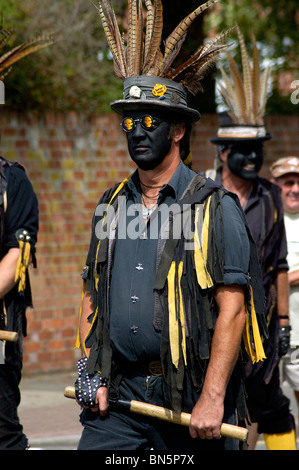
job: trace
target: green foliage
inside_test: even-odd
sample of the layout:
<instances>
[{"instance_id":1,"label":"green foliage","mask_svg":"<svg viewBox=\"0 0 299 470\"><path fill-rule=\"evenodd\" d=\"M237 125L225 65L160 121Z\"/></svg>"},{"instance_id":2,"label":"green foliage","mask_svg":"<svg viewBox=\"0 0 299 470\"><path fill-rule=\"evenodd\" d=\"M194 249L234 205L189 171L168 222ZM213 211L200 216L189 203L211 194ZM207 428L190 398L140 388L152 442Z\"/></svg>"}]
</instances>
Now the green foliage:
<instances>
[{"instance_id":1,"label":"green foliage","mask_svg":"<svg viewBox=\"0 0 299 470\"><path fill-rule=\"evenodd\" d=\"M268 100L266 110L267 114L271 114L298 115L298 105L293 105L290 98L290 94L286 95L281 95L275 87L272 93Z\"/></svg>"},{"instance_id":2,"label":"green foliage","mask_svg":"<svg viewBox=\"0 0 299 470\"><path fill-rule=\"evenodd\" d=\"M219 7L206 17L206 30L213 28L219 31L237 24L249 44L253 33L267 55L269 59L276 60L281 57L285 60L280 62L280 67L286 69L298 68L299 38L299 8L297 0L259 0L255 1L249 0L223 0L219 3Z\"/></svg>"},{"instance_id":3,"label":"green foliage","mask_svg":"<svg viewBox=\"0 0 299 470\"><path fill-rule=\"evenodd\" d=\"M57 40L55 44L23 59L15 65L5 80L6 96L6 104L20 110L25 109L33 109L62 111L83 109L91 113L110 110L109 102L122 97L122 82L115 77L112 60L109 55L95 3L85 0L52 0L48 3L37 0L27 0L23 2L12 0L0 0L0 11L3 27L12 28L15 32L8 45L9 49L40 34L55 33ZM260 49L261 56L271 60L274 65L274 84L280 69L298 71L299 27L299 9L297 0L258 0L221 0L205 17L205 34L211 36L232 26L238 24L248 43L249 51L251 42L251 33L255 33ZM183 17L202 2L195 0L183 3L179 0L162 0L164 12L166 32L172 31ZM205 95L200 94L196 97L197 107L201 112L214 112L214 102L213 79L205 83ZM185 56L194 51L194 43L201 44L204 36L202 25L200 21L195 24L182 49ZM271 112L293 112L295 107L288 106L288 98L281 98L275 89L268 105ZM127 0L111 0L119 15L119 20L125 24L124 16Z\"/></svg>"},{"instance_id":4,"label":"green foliage","mask_svg":"<svg viewBox=\"0 0 299 470\"><path fill-rule=\"evenodd\" d=\"M122 85L113 72L113 64L103 34L97 10L93 4L84 0L54 0L50 2L41 2L37 0L26 0L26 2L18 2L6 1L0 3L3 21L3 27L13 29L15 33L7 45L8 50L24 41L42 34L53 33L57 40L55 44L29 56L17 63L5 79L6 105L18 110L27 109L51 110L64 112L70 110L84 110L90 113L97 111L108 111L110 102L122 96Z\"/></svg>"}]
</instances>

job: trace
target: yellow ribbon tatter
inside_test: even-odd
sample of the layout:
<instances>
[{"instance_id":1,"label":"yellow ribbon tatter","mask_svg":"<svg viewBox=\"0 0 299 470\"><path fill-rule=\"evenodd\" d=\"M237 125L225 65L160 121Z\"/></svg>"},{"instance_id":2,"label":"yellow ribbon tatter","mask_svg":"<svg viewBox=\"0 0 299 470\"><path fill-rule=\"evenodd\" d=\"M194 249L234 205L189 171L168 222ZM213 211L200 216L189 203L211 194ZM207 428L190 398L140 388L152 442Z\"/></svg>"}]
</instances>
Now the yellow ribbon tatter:
<instances>
[{"instance_id":1,"label":"yellow ribbon tatter","mask_svg":"<svg viewBox=\"0 0 299 470\"><path fill-rule=\"evenodd\" d=\"M252 327L253 345L250 337L249 312L246 306L246 321L245 326L243 332L243 339L245 346L246 351L250 358L253 364L257 362L262 361L266 358L264 350L257 320L256 313L253 300L253 293L252 288L250 285L251 303L251 321Z\"/></svg>"},{"instance_id":2,"label":"yellow ribbon tatter","mask_svg":"<svg viewBox=\"0 0 299 470\"><path fill-rule=\"evenodd\" d=\"M191 152L190 152L183 162L187 167L192 161L192 156Z\"/></svg>"},{"instance_id":3,"label":"yellow ribbon tatter","mask_svg":"<svg viewBox=\"0 0 299 470\"><path fill-rule=\"evenodd\" d=\"M18 283L18 292L24 292L26 285L26 272L29 264L31 251L30 238L31 238L27 231L23 229L17 236L18 241L19 245L19 255L15 275L14 281Z\"/></svg>"},{"instance_id":4,"label":"yellow ribbon tatter","mask_svg":"<svg viewBox=\"0 0 299 470\"><path fill-rule=\"evenodd\" d=\"M81 345L80 337L79 333L80 329L79 328L82 314L83 300L85 293L86 282L87 281L83 280L82 292L80 305L79 318L79 324L78 326L76 339L75 346L76 348L80 349Z\"/></svg>"},{"instance_id":5,"label":"yellow ribbon tatter","mask_svg":"<svg viewBox=\"0 0 299 470\"><path fill-rule=\"evenodd\" d=\"M201 244L198 231L199 223L199 206L196 207L195 222L194 247L194 256L197 279L198 283L202 289L206 289L213 286L213 282L211 277L207 269L208 238L209 236L209 217L210 197L209 197L203 221L202 225L201 240Z\"/></svg>"},{"instance_id":6,"label":"yellow ribbon tatter","mask_svg":"<svg viewBox=\"0 0 299 470\"><path fill-rule=\"evenodd\" d=\"M179 350L180 346L179 341L179 332L181 331L182 338L181 341L181 346L185 365L187 364L186 349L185 317L183 303L181 288L181 280L183 269L183 263L181 260L178 265L177 284L177 290L175 281L176 275L176 264L173 260L167 277L168 285L168 298L169 320L169 334L172 362L176 368L178 368L179 362Z\"/></svg>"}]
</instances>

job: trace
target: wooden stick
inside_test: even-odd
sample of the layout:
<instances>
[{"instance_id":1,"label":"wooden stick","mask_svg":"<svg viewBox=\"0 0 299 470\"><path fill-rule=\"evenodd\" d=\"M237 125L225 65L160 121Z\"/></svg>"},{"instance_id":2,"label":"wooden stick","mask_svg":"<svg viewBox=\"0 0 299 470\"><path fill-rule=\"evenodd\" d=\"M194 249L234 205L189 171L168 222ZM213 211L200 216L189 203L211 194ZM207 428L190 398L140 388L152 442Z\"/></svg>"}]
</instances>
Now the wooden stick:
<instances>
[{"instance_id":1,"label":"wooden stick","mask_svg":"<svg viewBox=\"0 0 299 470\"><path fill-rule=\"evenodd\" d=\"M188 427L190 424L191 414L182 412L176 412L166 408L142 402L132 400L132 401L117 400L116 406L125 409L125 408L132 412L176 424ZM222 436L237 439L246 443L248 435L248 429L230 424L222 423L220 430ZM74 387L65 387L64 395L68 398L76 398Z\"/></svg>"},{"instance_id":2,"label":"wooden stick","mask_svg":"<svg viewBox=\"0 0 299 470\"><path fill-rule=\"evenodd\" d=\"M5 341L15 342L18 340L18 336L19 337L17 332L8 331L4 330L0 330L0 340Z\"/></svg>"}]
</instances>

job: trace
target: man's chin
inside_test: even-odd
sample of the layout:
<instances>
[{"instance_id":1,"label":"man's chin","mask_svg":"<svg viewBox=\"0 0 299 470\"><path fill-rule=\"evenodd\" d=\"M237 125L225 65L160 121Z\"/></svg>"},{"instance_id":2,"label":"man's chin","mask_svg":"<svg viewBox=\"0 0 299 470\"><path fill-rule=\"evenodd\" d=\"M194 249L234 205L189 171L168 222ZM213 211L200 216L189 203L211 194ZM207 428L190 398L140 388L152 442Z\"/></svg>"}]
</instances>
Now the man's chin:
<instances>
[{"instance_id":1,"label":"man's chin","mask_svg":"<svg viewBox=\"0 0 299 470\"><path fill-rule=\"evenodd\" d=\"M144 171L154 170L163 160L162 158L160 159L153 159L143 154L142 156L138 156L134 155L133 158L131 155L131 157L134 162L138 167L139 168Z\"/></svg>"}]
</instances>

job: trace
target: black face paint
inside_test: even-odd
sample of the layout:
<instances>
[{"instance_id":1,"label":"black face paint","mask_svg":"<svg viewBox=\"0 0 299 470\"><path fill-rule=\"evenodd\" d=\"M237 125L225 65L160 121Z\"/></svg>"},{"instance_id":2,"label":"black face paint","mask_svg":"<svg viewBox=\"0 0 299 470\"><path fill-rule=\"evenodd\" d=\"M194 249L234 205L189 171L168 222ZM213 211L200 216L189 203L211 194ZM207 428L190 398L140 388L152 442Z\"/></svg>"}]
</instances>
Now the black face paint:
<instances>
[{"instance_id":1,"label":"black face paint","mask_svg":"<svg viewBox=\"0 0 299 470\"><path fill-rule=\"evenodd\" d=\"M157 118L162 121L158 126L152 129L144 129L138 121L135 128L135 129L127 134L128 149L132 159L141 170L151 170L156 168L161 163L162 163L166 156L169 152L171 147L171 140L169 136L171 126L160 113L147 111L138 111L132 112L126 112L126 116L130 116L134 119L139 119L146 114L150 114L153 118Z\"/></svg>"},{"instance_id":2,"label":"black face paint","mask_svg":"<svg viewBox=\"0 0 299 470\"><path fill-rule=\"evenodd\" d=\"M228 154L227 163L229 170L234 174L243 179L248 180L254 180L257 176L262 167L264 158L263 151L263 143L257 143L245 142L247 143L234 144L230 146L230 153Z\"/></svg>"}]
</instances>

